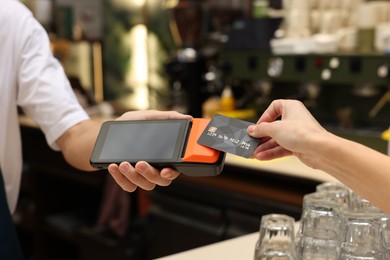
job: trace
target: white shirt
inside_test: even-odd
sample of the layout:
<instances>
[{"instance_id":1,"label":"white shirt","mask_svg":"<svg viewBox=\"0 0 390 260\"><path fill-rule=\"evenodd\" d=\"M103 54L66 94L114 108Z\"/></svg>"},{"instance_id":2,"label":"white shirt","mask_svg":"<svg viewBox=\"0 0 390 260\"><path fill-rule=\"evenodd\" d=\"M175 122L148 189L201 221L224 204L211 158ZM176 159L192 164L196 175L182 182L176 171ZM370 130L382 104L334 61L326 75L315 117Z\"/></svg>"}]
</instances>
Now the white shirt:
<instances>
[{"instance_id":1,"label":"white shirt","mask_svg":"<svg viewBox=\"0 0 390 260\"><path fill-rule=\"evenodd\" d=\"M22 160L20 131L18 119L17 106L21 107L26 114L38 124L44 133L48 143L53 149L58 150L55 141L68 129L81 121L88 119L88 115L84 111L79 104L60 64L52 55L47 33L33 17L30 11L22 4L15 0L1 0L0 15L0 166L3 174L9 209L13 212L16 206L19 190L21 174Z\"/></svg>"}]
</instances>

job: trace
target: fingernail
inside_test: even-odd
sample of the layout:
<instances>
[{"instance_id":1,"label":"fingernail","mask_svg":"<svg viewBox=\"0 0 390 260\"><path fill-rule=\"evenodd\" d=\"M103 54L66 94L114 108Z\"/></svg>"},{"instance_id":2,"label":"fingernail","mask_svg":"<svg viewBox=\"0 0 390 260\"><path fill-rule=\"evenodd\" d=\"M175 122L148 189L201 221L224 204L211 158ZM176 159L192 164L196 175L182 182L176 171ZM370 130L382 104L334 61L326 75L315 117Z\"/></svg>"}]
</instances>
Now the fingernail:
<instances>
[{"instance_id":1,"label":"fingernail","mask_svg":"<svg viewBox=\"0 0 390 260\"><path fill-rule=\"evenodd\" d=\"M139 173L143 173L147 168L146 164L144 163L139 163L141 164L137 164L137 170Z\"/></svg>"},{"instance_id":2,"label":"fingernail","mask_svg":"<svg viewBox=\"0 0 390 260\"><path fill-rule=\"evenodd\" d=\"M172 174L169 172L164 171L164 172L161 173L161 177L166 178L164 179L168 179L172 178Z\"/></svg>"},{"instance_id":3,"label":"fingernail","mask_svg":"<svg viewBox=\"0 0 390 260\"><path fill-rule=\"evenodd\" d=\"M111 174L115 174L119 172L117 167L116 166L116 165L111 164L110 166L109 164L108 170Z\"/></svg>"},{"instance_id":4,"label":"fingernail","mask_svg":"<svg viewBox=\"0 0 390 260\"><path fill-rule=\"evenodd\" d=\"M255 130L255 125L252 125L248 127L248 132L249 134L253 134Z\"/></svg>"},{"instance_id":5,"label":"fingernail","mask_svg":"<svg viewBox=\"0 0 390 260\"><path fill-rule=\"evenodd\" d=\"M129 165L127 164L121 164L120 167L120 171L123 172L128 172L129 170Z\"/></svg>"}]
</instances>

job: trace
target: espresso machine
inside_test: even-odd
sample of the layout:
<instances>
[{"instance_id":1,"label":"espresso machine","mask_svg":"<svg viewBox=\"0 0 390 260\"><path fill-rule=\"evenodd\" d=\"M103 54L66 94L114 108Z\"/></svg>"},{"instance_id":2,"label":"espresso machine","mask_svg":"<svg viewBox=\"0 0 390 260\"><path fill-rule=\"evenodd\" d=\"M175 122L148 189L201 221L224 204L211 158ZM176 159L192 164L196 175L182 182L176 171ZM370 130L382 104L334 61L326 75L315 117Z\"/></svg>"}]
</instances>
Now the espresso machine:
<instances>
[{"instance_id":1,"label":"espresso machine","mask_svg":"<svg viewBox=\"0 0 390 260\"><path fill-rule=\"evenodd\" d=\"M201 105L206 98L204 91L204 87L203 76L206 70L206 65L205 60L200 50L203 39L206 31L205 22L204 1L181 1L174 7L168 10L170 18L169 25L172 37L174 40L176 47L169 61L166 65L166 71L169 76L169 80L171 88L171 109L197 117L201 117L202 112Z\"/></svg>"},{"instance_id":2,"label":"espresso machine","mask_svg":"<svg viewBox=\"0 0 390 260\"><path fill-rule=\"evenodd\" d=\"M222 63L218 56L222 47L226 42L229 29L234 20L241 17L245 14L246 1L234 0L180 0L176 6L167 10L170 17L169 27L176 46L172 56L166 66L166 71L169 77L172 92L171 101L171 109L190 114L195 117L202 117L202 105L207 98L220 95L226 83L225 75L228 75L229 67Z\"/></svg>"}]
</instances>

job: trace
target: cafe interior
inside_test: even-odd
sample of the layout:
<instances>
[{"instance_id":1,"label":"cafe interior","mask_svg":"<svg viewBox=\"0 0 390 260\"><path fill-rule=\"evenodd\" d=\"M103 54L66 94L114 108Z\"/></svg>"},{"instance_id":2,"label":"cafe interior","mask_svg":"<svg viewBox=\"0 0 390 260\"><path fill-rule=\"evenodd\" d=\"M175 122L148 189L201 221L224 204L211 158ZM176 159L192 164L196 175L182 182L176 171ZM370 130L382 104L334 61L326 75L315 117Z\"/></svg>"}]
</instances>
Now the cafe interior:
<instances>
[{"instance_id":1,"label":"cafe interior","mask_svg":"<svg viewBox=\"0 0 390 260\"><path fill-rule=\"evenodd\" d=\"M53 54L60 62L80 103L91 117L109 121L127 111L148 110L172 110L198 118L213 118L216 114L255 123L274 99L295 99L301 101L325 129L337 135L365 145L384 154L388 154L390 96L390 1L346 0L21 0L46 30L50 39ZM318 259L313 258L263 258L259 256L263 232L267 233L265 221L267 216L289 217L292 222L295 252L304 247L299 236L303 237L302 219L307 219L304 199L327 185L348 190L348 201L354 194L326 172L309 168L293 156L267 161L254 160L227 153L222 171L216 176L204 176L200 169L191 176L182 174L166 187L157 187L151 191L139 189L131 193L122 190L113 180L106 169L85 173L67 164L60 153L50 149L40 128L20 111L20 122L23 144L23 173L18 205L13 217L25 259L218 259ZM390 251L390 232L384 227L379 231L389 238L386 258L363 258L368 259L389 259ZM332 257L319 259L358 259ZM330 252L339 251L336 245Z\"/></svg>"}]
</instances>

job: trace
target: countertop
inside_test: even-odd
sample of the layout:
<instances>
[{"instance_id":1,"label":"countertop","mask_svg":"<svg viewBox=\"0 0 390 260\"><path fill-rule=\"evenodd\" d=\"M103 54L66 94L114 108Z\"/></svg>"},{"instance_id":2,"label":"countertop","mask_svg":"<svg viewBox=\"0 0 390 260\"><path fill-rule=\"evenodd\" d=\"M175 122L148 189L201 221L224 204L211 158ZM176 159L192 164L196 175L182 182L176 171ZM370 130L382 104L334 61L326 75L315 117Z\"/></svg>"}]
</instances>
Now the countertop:
<instances>
[{"instance_id":1,"label":"countertop","mask_svg":"<svg viewBox=\"0 0 390 260\"><path fill-rule=\"evenodd\" d=\"M227 240L221 242L208 245L193 249L168 256L160 258L158 260L197 260L202 259L225 260L235 260L239 259L244 260L252 260L254 256L255 245L259 235L258 231L250 234L242 236Z\"/></svg>"},{"instance_id":2,"label":"countertop","mask_svg":"<svg viewBox=\"0 0 390 260\"><path fill-rule=\"evenodd\" d=\"M225 260L252 260L254 257L255 246L257 241L259 237L259 232L255 232L249 234L215 243L204 246L181 252L160 258L157 260L197 260L202 259ZM294 228L296 231L299 227L299 220L295 224Z\"/></svg>"},{"instance_id":3,"label":"countertop","mask_svg":"<svg viewBox=\"0 0 390 260\"><path fill-rule=\"evenodd\" d=\"M227 154L226 159L226 164L243 167L244 168L256 169L277 174L288 175L288 176L304 178L322 182L338 182L335 178L325 172L311 168L302 163L298 158L294 156L290 156L282 158L272 160L268 161L261 161L254 159L248 159L230 154Z\"/></svg>"}]
</instances>

